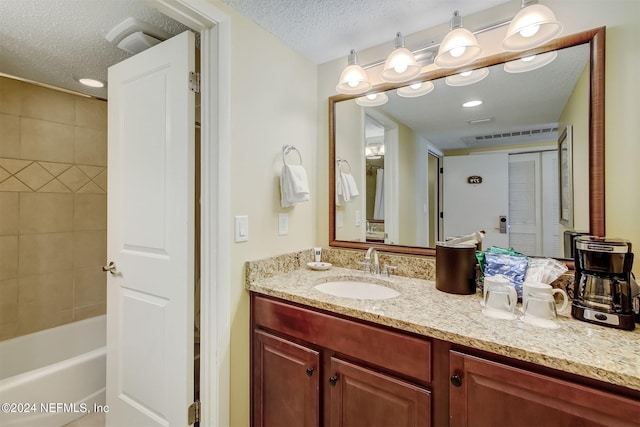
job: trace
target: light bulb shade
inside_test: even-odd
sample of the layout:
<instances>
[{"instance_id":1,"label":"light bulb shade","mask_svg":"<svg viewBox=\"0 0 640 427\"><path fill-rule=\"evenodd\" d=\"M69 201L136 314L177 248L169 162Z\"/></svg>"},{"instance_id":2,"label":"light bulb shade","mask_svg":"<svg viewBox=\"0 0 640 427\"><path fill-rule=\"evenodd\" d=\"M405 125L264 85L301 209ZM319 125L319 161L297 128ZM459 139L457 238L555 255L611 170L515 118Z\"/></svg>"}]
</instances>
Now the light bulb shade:
<instances>
[{"instance_id":1,"label":"light bulb shade","mask_svg":"<svg viewBox=\"0 0 640 427\"><path fill-rule=\"evenodd\" d=\"M531 71L545 66L552 62L557 56L557 51L552 51L541 54L537 54L532 59L528 60L527 59L532 57L527 57L505 63L504 66L504 71L510 73L519 73Z\"/></svg>"},{"instance_id":2,"label":"light bulb shade","mask_svg":"<svg viewBox=\"0 0 640 427\"><path fill-rule=\"evenodd\" d=\"M434 90L434 85L430 80L425 82L418 83L397 89L396 93L401 97L410 98L422 96L427 94Z\"/></svg>"},{"instance_id":3,"label":"light bulb shade","mask_svg":"<svg viewBox=\"0 0 640 427\"><path fill-rule=\"evenodd\" d=\"M462 75L468 73L462 73L449 76L445 78L445 83L449 86L464 86L476 83L486 78L489 74L489 69L486 67L482 68L471 71L471 73L467 75Z\"/></svg>"},{"instance_id":4,"label":"light bulb shade","mask_svg":"<svg viewBox=\"0 0 640 427\"><path fill-rule=\"evenodd\" d=\"M341 73L338 84L336 87L336 92L344 94L358 94L366 92L371 86L367 73L358 63L357 55L354 49L351 52L348 58L348 65Z\"/></svg>"},{"instance_id":5,"label":"light bulb shade","mask_svg":"<svg viewBox=\"0 0 640 427\"><path fill-rule=\"evenodd\" d=\"M355 102L359 105L365 107L370 107L379 106L384 104L388 102L388 98L386 94L382 93L378 93L374 94L371 94L361 97L355 99Z\"/></svg>"},{"instance_id":6,"label":"light bulb shade","mask_svg":"<svg viewBox=\"0 0 640 427\"><path fill-rule=\"evenodd\" d=\"M549 41L558 35L562 31L563 27L549 8L540 4L531 4L521 9L512 20L507 30L506 36L502 43L503 48L508 51L517 51L524 50L539 46Z\"/></svg>"},{"instance_id":7,"label":"light bulb shade","mask_svg":"<svg viewBox=\"0 0 640 427\"><path fill-rule=\"evenodd\" d=\"M404 40L401 33L398 33L394 41L394 50L390 53L385 62L381 75L381 79L386 82L393 83L401 83L409 81L418 75L421 69L416 60L412 52L404 47Z\"/></svg>"},{"instance_id":8,"label":"light bulb shade","mask_svg":"<svg viewBox=\"0 0 640 427\"><path fill-rule=\"evenodd\" d=\"M452 29L446 36L439 47L438 54L435 59L435 64L442 68L449 68L461 66L468 64L472 62L479 57L483 50L479 45L475 35L467 29L462 27Z\"/></svg>"}]
</instances>

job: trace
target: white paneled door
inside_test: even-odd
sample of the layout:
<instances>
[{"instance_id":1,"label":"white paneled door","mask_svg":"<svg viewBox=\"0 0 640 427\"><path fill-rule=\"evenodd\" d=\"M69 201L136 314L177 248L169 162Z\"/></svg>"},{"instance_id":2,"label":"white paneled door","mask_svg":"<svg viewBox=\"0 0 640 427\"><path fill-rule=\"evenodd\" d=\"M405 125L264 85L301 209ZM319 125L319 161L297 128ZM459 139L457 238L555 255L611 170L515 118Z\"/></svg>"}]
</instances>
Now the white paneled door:
<instances>
[{"instance_id":1,"label":"white paneled door","mask_svg":"<svg viewBox=\"0 0 640 427\"><path fill-rule=\"evenodd\" d=\"M487 248L491 246L508 247L509 241L508 235L509 185L508 154L504 153L458 156L445 156L443 160L443 185L444 189L443 204L444 237L453 237L465 235L482 230L486 232L482 247Z\"/></svg>"},{"instance_id":2,"label":"white paneled door","mask_svg":"<svg viewBox=\"0 0 640 427\"><path fill-rule=\"evenodd\" d=\"M194 214L194 108L194 94L189 89L189 72L194 70L195 60L194 35L186 32L109 68L108 185L108 261L113 263L107 282L107 386L107 426L187 426L187 410L193 400Z\"/></svg>"}]
</instances>

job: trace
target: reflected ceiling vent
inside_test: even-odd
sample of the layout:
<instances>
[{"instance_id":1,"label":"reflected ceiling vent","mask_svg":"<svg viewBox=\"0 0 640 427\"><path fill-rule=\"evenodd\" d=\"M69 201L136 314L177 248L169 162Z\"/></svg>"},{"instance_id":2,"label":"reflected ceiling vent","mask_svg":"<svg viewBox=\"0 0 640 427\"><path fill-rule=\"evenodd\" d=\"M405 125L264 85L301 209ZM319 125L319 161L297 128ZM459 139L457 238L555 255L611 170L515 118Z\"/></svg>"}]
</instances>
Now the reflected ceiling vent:
<instances>
[{"instance_id":1,"label":"reflected ceiling vent","mask_svg":"<svg viewBox=\"0 0 640 427\"><path fill-rule=\"evenodd\" d=\"M504 138L522 137L535 136L541 136L546 134L550 135L554 133L557 133L558 129L557 127L545 127L543 128L533 129L516 131L504 133L500 133L492 134L485 135L475 136L475 141L479 141L494 140Z\"/></svg>"},{"instance_id":2,"label":"reflected ceiling vent","mask_svg":"<svg viewBox=\"0 0 640 427\"><path fill-rule=\"evenodd\" d=\"M106 40L114 44L119 48L127 52L135 55L171 37L170 34L152 25L131 17L126 19L116 26L105 36Z\"/></svg>"}]
</instances>

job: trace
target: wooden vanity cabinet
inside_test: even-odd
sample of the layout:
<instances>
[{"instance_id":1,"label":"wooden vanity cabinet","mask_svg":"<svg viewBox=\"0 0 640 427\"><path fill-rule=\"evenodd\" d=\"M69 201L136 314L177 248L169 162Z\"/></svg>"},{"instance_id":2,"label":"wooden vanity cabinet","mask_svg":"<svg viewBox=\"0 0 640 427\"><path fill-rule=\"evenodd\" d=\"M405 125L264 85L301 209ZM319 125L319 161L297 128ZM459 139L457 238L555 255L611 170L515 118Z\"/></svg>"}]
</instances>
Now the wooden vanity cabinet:
<instances>
[{"instance_id":1,"label":"wooden vanity cabinet","mask_svg":"<svg viewBox=\"0 0 640 427\"><path fill-rule=\"evenodd\" d=\"M604 427L640 425L640 401L631 399L592 387L515 367L456 351L449 351L450 367L449 410L451 427L472 427L519 426L523 427L556 426Z\"/></svg>"},{"instance_id":2,"label":"wooden vanity cabinet","mask_svg":"<svg viewBox=\"0 0 640 427\"><path fill-rule=\"evenodd\" d=\"M252 426L257 427L307 426L353 427L427 427L431 425L431 344L429 340L310 309L268 297L252 294L251 299L252 311Z\"/></svg>"}]
</instances>

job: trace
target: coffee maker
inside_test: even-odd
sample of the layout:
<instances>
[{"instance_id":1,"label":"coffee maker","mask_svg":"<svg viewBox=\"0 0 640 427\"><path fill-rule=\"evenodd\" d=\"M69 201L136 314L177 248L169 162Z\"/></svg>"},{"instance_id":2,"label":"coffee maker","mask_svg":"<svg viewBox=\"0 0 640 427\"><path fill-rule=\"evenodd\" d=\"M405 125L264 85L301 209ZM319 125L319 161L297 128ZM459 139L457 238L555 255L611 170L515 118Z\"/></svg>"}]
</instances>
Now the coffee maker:
<instances>
[{"instance_id":1,"label":"coffee maker","mask_svg":"<svg viewBox=\"0 0 640 427\"><path fill-rule=\"evenodd\" d=\"M571 313L574 318L584 321L625 330L633 330L635 326L634 299L635 298L632 274L633 255L630 242L626 240L591 236L578 236L575 240L575 280L574 295Z\"/></svg>"}]
</instances>

